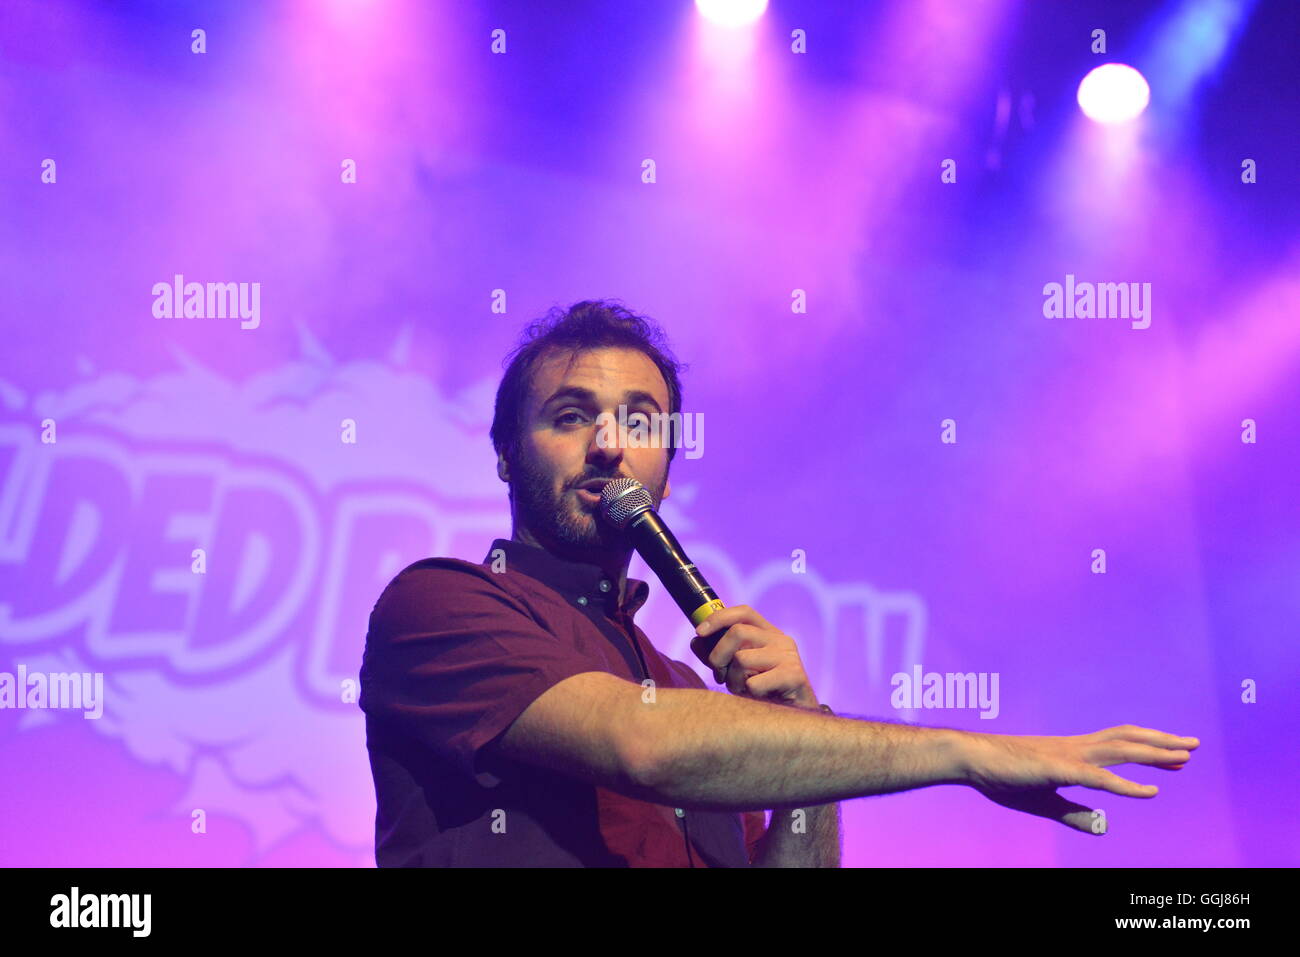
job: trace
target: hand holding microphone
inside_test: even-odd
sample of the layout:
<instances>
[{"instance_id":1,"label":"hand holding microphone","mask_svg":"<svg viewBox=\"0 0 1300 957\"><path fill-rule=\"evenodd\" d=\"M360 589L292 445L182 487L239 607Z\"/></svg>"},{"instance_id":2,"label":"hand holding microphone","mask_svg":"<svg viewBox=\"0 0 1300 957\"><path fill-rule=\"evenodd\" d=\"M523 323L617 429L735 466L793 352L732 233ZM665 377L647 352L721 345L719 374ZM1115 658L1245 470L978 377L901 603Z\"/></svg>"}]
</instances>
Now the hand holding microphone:
<instances>
[{"instance_id":1,"label":"hand holding microphone","mask_svg":"<svg viewBox=\"0 0 1300 957\"><path fill-rule=\"evenodd\" d=\"M625 535L698 631L691 643L692 651L732 693L787 702L810 708L819 707L800 661L795 642L748 606L725 607L654 509L650 494L636 479L622 478L608 481L601 491L601 516Z\"/></svg>"}]
</instances>

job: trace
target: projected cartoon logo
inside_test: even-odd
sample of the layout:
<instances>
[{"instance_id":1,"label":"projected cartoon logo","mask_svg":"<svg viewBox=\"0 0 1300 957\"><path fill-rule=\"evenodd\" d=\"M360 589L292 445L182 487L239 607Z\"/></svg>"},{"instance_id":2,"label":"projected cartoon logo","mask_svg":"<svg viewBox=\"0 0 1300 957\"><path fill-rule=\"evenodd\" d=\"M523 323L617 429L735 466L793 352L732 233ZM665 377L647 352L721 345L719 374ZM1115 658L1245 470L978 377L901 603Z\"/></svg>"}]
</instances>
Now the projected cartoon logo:
<instances>
[{"instance_id":1,"label":"projected cartoon logo","mask_svg":"<svg viewBox=\"0 0 1300 957\"><path fill-rule=\"evenodd\" d=\"M62 391L28 395L11 383L0 383L5 414L0 424L0 650L3 671L103 672L103 717L86 723L141 765L167 767L189 783L171 810L184 819L196 806L230 815L247 824L259 853L301 828L319 828L329 841L364 862L373 842L373 793L354 689L369 613L384 584L407 563L440 553L481 560L493 538L509 534L509 515L486 436L496 381L487 379L454 396L405 366L406 335L385 359L335 362L303 331L302 357L236 385L178 350L178 369L148 380L83 367L84 381ZM745 572L727 550L696 539L689 513L695 491L683 477L663 513L725 601L751 604L800 640L803 659L819 695L844 711L887 702L889 675L921 659L926 608L912 593L882 593L863 583L832 583L815 568L781 555ZM692 663L689 625L657 587L637 620L669 655ZM0 712L5 735L80 716L48 708ZM632 575L651 577L637 558Z\"/></svg>"}]
</instances>

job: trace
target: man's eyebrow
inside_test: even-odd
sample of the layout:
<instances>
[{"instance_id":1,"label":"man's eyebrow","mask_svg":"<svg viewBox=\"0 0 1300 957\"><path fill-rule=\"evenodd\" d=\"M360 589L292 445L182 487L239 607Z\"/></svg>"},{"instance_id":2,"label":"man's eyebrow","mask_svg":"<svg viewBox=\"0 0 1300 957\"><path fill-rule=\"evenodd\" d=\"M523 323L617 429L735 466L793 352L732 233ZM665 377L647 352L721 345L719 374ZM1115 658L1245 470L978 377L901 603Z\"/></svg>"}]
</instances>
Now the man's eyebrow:
<instances>
[{"instance_id":1,"label":"man's eyebrow","mask_svg":"<svg viewBox=\"0 0 1300 957\"><path fill-rule=\"evenodd\" d=\"M582 387L570 386L559 389L544 401L541 408L545 409L552 404L564 399L573 399L583 403L594 404L596 396L593 391Z\"/></svg>"},{"instance_id":2,"label":"man's eyebrow","mask_svg":"<svg viewBox=\"0 0 1300 957\"><path fill-rule=\"evenodd\" d=\"M582 403L595 404L596 396L592 390L577 386L569 386L556 390L540 407L544 409L557 402L566 399L572 399ZM652 394L641 390L629 390L624 393L624 405L647 404L653 405L656 410L662 411L661 406Z\"/></svg>"},{"instance_id":3,"label":"man's eyebrow","mask_svg":"<svg viewBox=\"0 0 1300 957\"><path fill-rule=\"evenodd\" d=\"M625 404L630 405L643 403L648 404L652 404L658 412L663 410L654 396L649 393L639 390L630 390L624 393Z\"/></svg>"}]
</instances>

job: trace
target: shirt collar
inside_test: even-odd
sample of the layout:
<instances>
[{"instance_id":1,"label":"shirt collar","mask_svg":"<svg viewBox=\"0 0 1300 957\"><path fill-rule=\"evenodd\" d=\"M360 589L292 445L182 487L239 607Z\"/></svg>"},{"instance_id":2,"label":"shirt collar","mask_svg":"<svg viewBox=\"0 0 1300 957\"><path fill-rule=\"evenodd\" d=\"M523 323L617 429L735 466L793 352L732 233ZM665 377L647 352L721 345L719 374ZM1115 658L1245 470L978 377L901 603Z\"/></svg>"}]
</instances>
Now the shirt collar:
<instances>
[{"instance_id":1,"label":"shirt collar","mask_svg":"<svg viewBox=\"0 0 1300 957\"><path fill-rule=\"evenodd\" d=\"M579 606L603 609L608 614L621 612L631 618L647 599L650 587L644 580L626 578L626 598L620 610L618 603L618 583L595 564L573 561L561 558L541 547L506 539L495 539L483 564L491 566L495 552L499 549L504 552L507 570L515 570L546 584Z\"/></svg>"}]
</instances>

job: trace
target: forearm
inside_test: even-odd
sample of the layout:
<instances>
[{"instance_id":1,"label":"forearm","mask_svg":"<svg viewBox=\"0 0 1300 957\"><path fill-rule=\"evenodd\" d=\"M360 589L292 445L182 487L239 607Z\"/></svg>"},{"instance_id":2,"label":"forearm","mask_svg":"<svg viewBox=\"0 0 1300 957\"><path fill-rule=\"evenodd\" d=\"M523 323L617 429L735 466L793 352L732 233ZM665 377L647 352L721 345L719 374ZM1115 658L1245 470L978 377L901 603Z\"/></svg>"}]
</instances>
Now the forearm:
<instances>
[{"instance_id":1,"label":"forearm","mask_svg":"<svg viewBox=\"0 0 1300 957\"><path fill-rule=\"evenodd\" d=\"M772 810L772 816L767 830L756 846L752 866L773 868L794 867L805 868L840 867L842 851L840 836L841 826L840 803L834 802L807 808L777 808ZM803 707L820 712L814 695Z\"/></svg>"},{"instance_id":2,"label":"forearm","mask_svg":"<svg viewBox=\"0 0 1300 957\"><path fill-rule=\"evenodd\" d=\"M786 809L774 809L767 831L755 847L754 867L839 867L841 859L840 830L840 807L838 802L806 808Z\"/></svg>"},{"instance_id":3,"label":"forearm","mask_svg":"<svg viewBox=\"0 0 1300 957\"><path fill-rule=\"evenodd\" d=\"M643 704L638 728L647 756L640 777L644 797L655 802L685 808L738 811L771 808L811 808L850 798L963 781L961 733L945 729L862 721L697 689L659 689L653 703Z\"/></svg>"}]
</instances>

